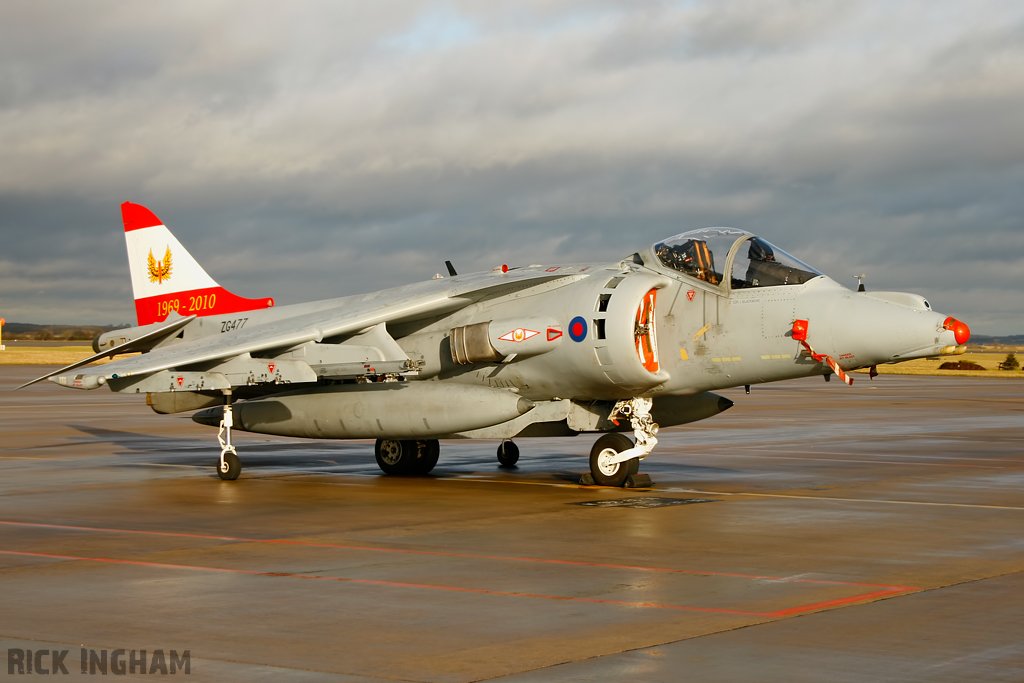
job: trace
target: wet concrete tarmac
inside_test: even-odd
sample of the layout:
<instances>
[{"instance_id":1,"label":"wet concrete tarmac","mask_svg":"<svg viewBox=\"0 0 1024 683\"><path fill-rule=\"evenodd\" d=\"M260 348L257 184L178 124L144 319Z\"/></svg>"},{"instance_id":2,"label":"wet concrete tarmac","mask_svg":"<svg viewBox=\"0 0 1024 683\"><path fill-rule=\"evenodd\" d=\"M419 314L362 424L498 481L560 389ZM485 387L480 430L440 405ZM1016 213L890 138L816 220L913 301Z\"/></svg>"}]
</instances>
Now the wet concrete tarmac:
<instances>
[{"instance_id":1,"label":"wet concrete tarmac","mask_svg":"<svg viewBox=\"0 0 1024 683\"><path fill-rule=\"evenodd\" d=\"M182 416L156 416L135 396L65 390L46 383L12 394L9 389L46 371L38 366L0 366L0 649L69 650L64 665L78 677L81 650L190 650L190 680L409 681L679 681L1024 681L1024 383L1012 380L911 377L858 378L853 388L816 379L721 392L737 402L733 410L701 423L660 433L661 443L642 468L656 483L649 491L577 487L593 437L522 440L519 468L499 469L493 442L444 443L440 464L429 478L390 478L379 474L369 442L322 442L238 434L237 442L245 469L237 482L221 482L214 473L215 432Z\"/></svg>"}]
</instances>

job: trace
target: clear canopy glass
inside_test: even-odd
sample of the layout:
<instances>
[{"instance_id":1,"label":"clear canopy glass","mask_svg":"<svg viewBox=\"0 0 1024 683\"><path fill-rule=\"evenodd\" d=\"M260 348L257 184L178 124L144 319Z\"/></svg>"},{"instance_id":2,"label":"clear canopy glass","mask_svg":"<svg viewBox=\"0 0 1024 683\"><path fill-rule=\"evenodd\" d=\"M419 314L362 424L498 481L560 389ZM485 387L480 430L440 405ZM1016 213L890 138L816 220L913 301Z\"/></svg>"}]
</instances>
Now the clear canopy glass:
<instances>
[{"instance_id":1,"label":"clear canopy glass","mask_svg":"<svg viewBox=\"0 0 1024 683\"><path fill-rule=\"evenodd\" d=\"M664 266L714 285L721 285L728 252L736 241L751 234L743 231L726 228L709 228L687 232L677 235L655 245L654 252Z\"/></svg>"},{"instance_id":2,"label":"clear canopy glass","mask_svg":"<svg viewBox=\"0 0 1024 683\"><path fill-rule=\"evenodd\" d=\"M818 271L764 240L745 231L726 228L709 228L682 233L654 245L654 253L664 266L714 285L723 285L728 254L735 243L743 241L734 258L729 280L732 289L737 289L801 284L820 275Z\"/></svg>"},{"instance_id":3,"label":"clear canopy glass","mask_svg":"<svg viewBox=\"0 0 1024 683\"><path fill-rule=\"evenodd\" d=\"M758 237L753 237L745 244L741 246L734 259L732 272L731 285L733 289L802 284L822 274L815 269Z\"/></svg>"}]
</instances>

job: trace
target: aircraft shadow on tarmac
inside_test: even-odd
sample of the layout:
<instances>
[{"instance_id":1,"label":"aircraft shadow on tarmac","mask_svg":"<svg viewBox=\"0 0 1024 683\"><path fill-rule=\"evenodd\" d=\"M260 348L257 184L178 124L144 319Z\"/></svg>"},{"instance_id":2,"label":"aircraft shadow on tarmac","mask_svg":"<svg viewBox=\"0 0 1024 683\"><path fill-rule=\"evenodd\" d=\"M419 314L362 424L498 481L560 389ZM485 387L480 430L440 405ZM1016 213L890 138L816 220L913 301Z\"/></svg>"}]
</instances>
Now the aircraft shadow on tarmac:
<instances>
[{"instance_id":1,"label":"aircraft shadow on tarmac","mask_svg":"<svg viewBox=\"0 0 1024 683\"><path fill-rule=\"evenodd\" d=\"M124 450L117 455L139 456L144 455L161 456L144 460L156 464L208 466L216 460L218 453L217 441L185 437L170 437L72 424L68 426L92 438L80 439L80 443L109 443ZM329 442L329 449L311 444L292 442L244 442L245 465L256 467L293 466L301 468L324 465L324 458L351 460L351 462L337 462L338 465L373 465L372 449L367 460L366 444L352 444Z\"/></svg>"},{"instance_id":2,"label":"aircraft shadow on tarmac","mask_svg":"<svg viewBox=\"0 0 1024 683\"><path fill-rule=\"evenodd\" d=\"M246 467L255 469L266 468L291 469L305 471L315 470L325 473L380 473L373 458L372 445L366 442L288 440L284 441L246 441L238 444ZM203 467L212 466L218 456L216 441L191 437L172 437L101 428L78 424L67 425L88 436L75 441L94 444L108 443L122 450L115 454L127 458L118 465L129 466L154 464ZM534 476L543 473L544 477L576 484L587 467L587 460L576 453L560 450L550 453L550 444L537 444L549 452L538 452L520 461L517 467L501 468L492 458L490 444L455 443L446 449L438 466L430 476L441 477L472 472L479 475L493 470L495 476L509 475ZM641 467L645 471L657 471L660 476L681 480L739 473L731 468L701 466L663 460L652 460L649 467Z\"/></svg>"}]
</instances>

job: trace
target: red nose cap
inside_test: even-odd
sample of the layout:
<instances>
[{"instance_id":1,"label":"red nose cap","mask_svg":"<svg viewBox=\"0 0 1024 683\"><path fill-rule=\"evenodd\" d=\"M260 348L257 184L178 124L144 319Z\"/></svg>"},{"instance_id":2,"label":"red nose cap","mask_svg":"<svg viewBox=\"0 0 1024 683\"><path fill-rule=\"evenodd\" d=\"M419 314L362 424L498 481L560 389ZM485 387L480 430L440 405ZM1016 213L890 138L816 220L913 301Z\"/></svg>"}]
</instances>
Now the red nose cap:
<instances>
[{"instance_id":1,"label":"red nose cap","mask_svg":"<svg viewBox=\"0 0 1024 683\"><path fill-rule=\"evenodd\" d=\"M955 339L958 345L964 345L970 338L970 330L967 324L952 317L948 317L944 322L944 328L953 331Z\"/></svg>"}]
</instances>

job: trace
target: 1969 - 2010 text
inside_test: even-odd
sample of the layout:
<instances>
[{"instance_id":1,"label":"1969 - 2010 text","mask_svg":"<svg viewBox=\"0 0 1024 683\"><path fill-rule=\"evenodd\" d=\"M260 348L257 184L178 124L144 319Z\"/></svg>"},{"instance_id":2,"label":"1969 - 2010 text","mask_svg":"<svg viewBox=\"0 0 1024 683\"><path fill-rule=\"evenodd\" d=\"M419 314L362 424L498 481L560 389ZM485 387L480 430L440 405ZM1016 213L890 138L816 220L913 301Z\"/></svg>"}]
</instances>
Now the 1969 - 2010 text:
<instances>
[{"instance_id":1,"label":"1969 - 2010 text","mask_svg":"<svg viewBox=\"0 0 1024 683\"><path fill-rule=\"evenodd\" d=\"M180 299L169 299L157 302L158 311L158 315L162 317L168 315L171 311L175 311L187 313L192 313L209 310L215 307L217 298L215 293L205 294L206 295L188 296L188 305L182 310L182 303Z\"/></svg>"}]
</instances>

